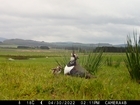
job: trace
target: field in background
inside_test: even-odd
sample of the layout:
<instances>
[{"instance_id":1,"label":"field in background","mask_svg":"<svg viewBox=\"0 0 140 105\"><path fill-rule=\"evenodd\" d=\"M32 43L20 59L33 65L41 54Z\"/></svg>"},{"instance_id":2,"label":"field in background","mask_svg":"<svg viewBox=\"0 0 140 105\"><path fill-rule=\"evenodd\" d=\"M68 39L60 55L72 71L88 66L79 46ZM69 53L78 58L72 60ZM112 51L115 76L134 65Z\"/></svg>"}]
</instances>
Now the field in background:
<instances>
[{"instance_id":1,"label":"field in background","mask_svg":"<svg viewBox=\"0 0 140 105\"><path fill-rule=\"evenodd\" d=\"M64 99L71 100L84 100L86 99L91 100L89 99L96 100L115 100L113 99L122 100L139 100L140 98L140 85L136 82L132 80L128 72L124 62L123 60L126 58L124 53L104 53L103 56L103 60L100 66L99 70L96 75L98 77L90 80L82 78L65 76L62 74L55 76L51 74L51 69L57 66L57 65L54 59L62 59L61 56L65 54L69 57L71 52L67 50L33 50L5 49L0 49L0 100L24 100L28 99L37 100L35 99L42 100L59 99L66 100ZM77 53L80 57L79 61L80 63L81 58L86 55L82 53ZM15 59L12 58L14 57Z\"/></svg>"}]
</instances>

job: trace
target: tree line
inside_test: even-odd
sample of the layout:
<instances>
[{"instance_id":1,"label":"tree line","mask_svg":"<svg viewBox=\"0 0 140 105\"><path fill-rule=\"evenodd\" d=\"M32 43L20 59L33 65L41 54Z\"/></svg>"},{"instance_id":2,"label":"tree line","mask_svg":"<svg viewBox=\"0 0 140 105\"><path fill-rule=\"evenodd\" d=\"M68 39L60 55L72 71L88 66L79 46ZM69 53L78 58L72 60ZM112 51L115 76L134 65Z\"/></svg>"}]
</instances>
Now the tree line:
<instances>
[{"instance_id":1,"label":"tree line","mask_svg":"<svg viewBox=\"0 0 140 105\"><path fill-rule=\"evenodd\" d=\"M108 46L110 47L103 46L105 47L93 47L95 48L91 47L85 48L86 47L81 48L83 47L65 47L66 50L73 50L73 49L78 51L79 52L83 53L86 52L90 51L91 52L95 52L101 50L104 52L115 52L113 53L117 52L122 53L120 52L124 53L125 52L127 47L116 47Z\"/></svg>"},{"instance_id":2,"label":"tree line","mask_svg":"<svg viewBox=\"0 0 140 105\"><path fill-rule=\"evenodd\" d=\"M34 46L36 47L32 46L17 46L17 48L22 49L51 49L47 46Z\"/></svg>"}]
</instances>

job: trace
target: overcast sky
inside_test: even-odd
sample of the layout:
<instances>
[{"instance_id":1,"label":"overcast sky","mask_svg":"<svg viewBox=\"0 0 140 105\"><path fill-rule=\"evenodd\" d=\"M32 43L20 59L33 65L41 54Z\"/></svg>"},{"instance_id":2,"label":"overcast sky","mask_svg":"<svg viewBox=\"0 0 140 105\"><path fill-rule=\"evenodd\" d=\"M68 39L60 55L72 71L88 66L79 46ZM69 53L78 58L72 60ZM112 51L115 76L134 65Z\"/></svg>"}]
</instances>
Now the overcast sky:
<instances>
[{"instance_id":1,"label":"overcast sky","mask_svg":"<svg viewBox=\"0 0 140 105\"><path fill-rule=\"evenodd\" d=\"M137 30L139 34L140 28L140 0L0 0L0 37L9 38L15 38L30 39L39 41L52 42L59 42L57 41L63 42L68 41L72 42L91 43L101 43L120 44L124 44L126 41L126 37L128 34L132 34L133 30Z\"/></svg>"}]
</instances>

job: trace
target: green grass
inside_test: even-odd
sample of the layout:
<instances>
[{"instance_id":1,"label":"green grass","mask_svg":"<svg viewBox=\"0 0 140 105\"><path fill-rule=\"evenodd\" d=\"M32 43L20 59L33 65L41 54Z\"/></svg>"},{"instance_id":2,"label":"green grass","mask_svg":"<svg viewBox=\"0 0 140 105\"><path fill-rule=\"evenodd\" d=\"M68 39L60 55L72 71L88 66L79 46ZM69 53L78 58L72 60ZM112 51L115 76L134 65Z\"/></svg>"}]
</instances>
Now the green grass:
<instances>
[{"instance_id":1,"label":"green grass","mask_svg":"<svg viewBox=\"0 0 140 105\"><path fill-rule=\"evenodd\" d=\"M53 68L57 66L57 65L54 59L63 59L57 55L61 55L59 54L66 51L55 51L49 52L44 50L31 52L25 51L10 50L10 52L6 52L3 48L0 52L0 100L37 100L35 99L42 100L59 100L57 99L64 100L117 100L115 99L122 100L139 100L140 98L140 85L136 82L131 80L131 78L127 69L124 62L122 60L119 67L110 66L106 66L106 64L104 64L105 58L102 62L100 66L99 70L96 74L97 78L91 79L87 79L75 77L65 76L62 74L54 76L51 72L51 68ZM10 61L3 56L1 55L17 55L28 56L26 55L35 56L44 56L44 57L32 59L24 60L18 60ZM125 54L111 53L106 53L102 55L105 57L111 55L111 56L114 62L121 58L125 58ZM78 57L81 57L85 55L81 53ZM67 53L69 57L70 52L65 52ZM47 59L46 56L50 56Z\"/></svg>"}]
</instances>

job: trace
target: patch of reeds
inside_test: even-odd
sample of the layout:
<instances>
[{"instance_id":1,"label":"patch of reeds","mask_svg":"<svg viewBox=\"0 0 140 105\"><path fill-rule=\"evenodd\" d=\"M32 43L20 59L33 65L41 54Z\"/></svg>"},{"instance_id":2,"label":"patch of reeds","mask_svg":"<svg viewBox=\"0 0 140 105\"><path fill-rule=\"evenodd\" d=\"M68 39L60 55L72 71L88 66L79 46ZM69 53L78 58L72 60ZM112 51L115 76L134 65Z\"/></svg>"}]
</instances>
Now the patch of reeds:
<instances>
[{"instance_id":1,"label":"patch of reeds","mask_svg":"<svg viewBox=\"0 0 140 105\"><path fill-rule=\"evenodd\" d=\"M81 62L81 64L89 73L94 74L95 74L100 66L102 59L103 51L101 50L99 50L95 52L90 51L92 52L87 52L87 55L86 53L87 56L84 56Z\"/></svg>"},{"instance_id":2,"label":"patch of reeds","mask_svg":"<svg viewBox=\"0 0 140 105\"><path fill-rule=\"evenodd\" d=\"M133 41L130 36L131 35L127 36L127 43L126 58L128 59L125 59L125 63L129 73L132 79L133 79L139 82L140 84L140 48L139 43L137 39L138 35L137 36L137 32L133 32Z\"/></svg>"}]
</instances>

